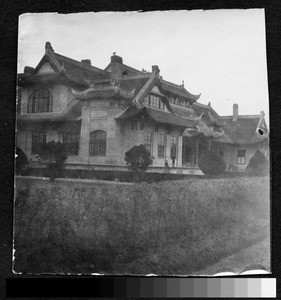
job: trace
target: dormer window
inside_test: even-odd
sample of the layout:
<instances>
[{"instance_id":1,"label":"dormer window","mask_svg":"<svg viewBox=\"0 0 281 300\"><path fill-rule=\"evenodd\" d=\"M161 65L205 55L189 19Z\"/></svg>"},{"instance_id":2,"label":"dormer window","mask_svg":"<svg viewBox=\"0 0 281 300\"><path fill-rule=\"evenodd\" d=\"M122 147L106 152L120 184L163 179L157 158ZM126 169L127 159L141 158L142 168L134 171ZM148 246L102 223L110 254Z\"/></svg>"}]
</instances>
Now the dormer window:
<instances>
[{"instance_id":1,"label":"dormer window","mask_svg":"<svg viewBox=\"0 0 281 300\"><path fill-rule=\"evenodd\" d=\"M28 113L38 113L51 112L52 110L52 95L49 90L45 88L41 88L33 92L31 96L29 97L28 108Z\"/></svg>"},{"instance_id":2,"label":"dormer window","mask_svg":"<svg viewBox=\"0 0 281 300\"><path fill-rule=\"evenodd\" d=\"M164 110L165 105L164 104L162 101L161 97L151 94L147 96L144 99L144 105L147 106L148 106Z\"/></svg>"}]
</instances>

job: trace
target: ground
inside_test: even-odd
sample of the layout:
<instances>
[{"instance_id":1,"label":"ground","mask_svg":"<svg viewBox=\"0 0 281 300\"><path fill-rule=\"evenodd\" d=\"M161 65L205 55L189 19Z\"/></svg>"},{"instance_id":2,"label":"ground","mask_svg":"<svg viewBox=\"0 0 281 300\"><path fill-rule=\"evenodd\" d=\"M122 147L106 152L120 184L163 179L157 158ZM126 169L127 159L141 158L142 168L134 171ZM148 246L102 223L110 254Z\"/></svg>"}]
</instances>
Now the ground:
<instances>
[{"instance_id":1,"label":"ground","mask_svg":"<svg viewBox=\"0 0 281 300\"><path fill-rule=\"evenodd\" d=\"M270 272L270 238L267 238L262 241L254 245L240 251L232 255L226 257L222 259L217 263L195 273L195 275L214 275L221 272L232 272L236 274L240 274L245 271L252 270L265 270Z\"/></svg>"}]
</instances>

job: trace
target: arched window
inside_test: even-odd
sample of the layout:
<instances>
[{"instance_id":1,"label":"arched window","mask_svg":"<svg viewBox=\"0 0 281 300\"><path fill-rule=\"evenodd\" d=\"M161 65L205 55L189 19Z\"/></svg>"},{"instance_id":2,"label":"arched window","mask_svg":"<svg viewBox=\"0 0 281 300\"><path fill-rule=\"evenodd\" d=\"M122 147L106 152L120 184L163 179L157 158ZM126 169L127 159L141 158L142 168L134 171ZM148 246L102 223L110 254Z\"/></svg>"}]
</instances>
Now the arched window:
<instances>
[{"instance_id":1,"label":"arched window","mask_svg":"<svg viewBox=\"0 0 281 300\"><path fill-rule=\"evenodd\" d=\"M52 95L49 90L45 88L41 88L32 93L32 94L29 99L28 108L28 112L31 113L36 113L51 112L52 110Z\"/></svg>"},{"instance_id":2,"label":"arched window","mask_svg":"<svg viewBox=\"0 0 281 300\"><path fill-rule=\"evenodd\" d=\"M90 151L89 151L91 156L105 156L106 154L106 133L105 131L97 130L90 133Z\"/></svg>"}]
</instances>

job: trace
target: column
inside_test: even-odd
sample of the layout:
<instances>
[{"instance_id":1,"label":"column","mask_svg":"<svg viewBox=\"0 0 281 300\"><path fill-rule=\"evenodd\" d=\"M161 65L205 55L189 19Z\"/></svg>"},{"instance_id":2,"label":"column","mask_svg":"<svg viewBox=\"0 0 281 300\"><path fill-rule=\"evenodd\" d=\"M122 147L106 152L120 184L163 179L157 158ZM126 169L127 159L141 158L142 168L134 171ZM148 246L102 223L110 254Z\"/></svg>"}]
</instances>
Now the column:
<instances>
[{"instance_id":1,"label":"column","mask_svg":"<svg viewBox=\"0 0 281 300\"><path fill-rule=\"evenodd\" d=\"M166 143L165 147L166 159L167 160L170 167L172 166L172 162L170 156L170 150L171 140L171 136L170 134L166 134Z\"/></svg>"},{"instance_id":2,"label":"column","mask_svg":"<svg viewBox=\"0 0 281 300\"><path fill-rule=\"evenodd\" d=\"M177 159L176 166L181 167L182 167L182 155L183 141L183 137L179 135L178 138L177 153Z\"/></svg>"},{"instance_id":3,"label":"column","mask_svg":"<svg viewBox=\"0 0 281 300\"><path fill-rule=\"evenodd\" d=\"M79 158L84 162L86 162L89 156L89 148L90 120L90 107L89 102L86 102L86 100L83 104L82 111L80 139L79 144Z\"/></svg>"}]
</instances>

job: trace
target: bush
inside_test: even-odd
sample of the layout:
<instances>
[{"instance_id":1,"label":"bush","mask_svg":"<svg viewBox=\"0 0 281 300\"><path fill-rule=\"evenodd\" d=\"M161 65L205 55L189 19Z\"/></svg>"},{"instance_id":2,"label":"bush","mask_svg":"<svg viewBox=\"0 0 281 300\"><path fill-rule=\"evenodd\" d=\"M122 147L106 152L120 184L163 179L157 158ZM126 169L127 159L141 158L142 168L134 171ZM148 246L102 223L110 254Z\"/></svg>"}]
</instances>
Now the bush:
<instances>
[{"instance_id":1,"label":"bush","mask_svg":"<svg viewBox=\"0 0 281 300\"><path fill-rule=\"evenodd\" d=\"M213 151L209 151L202 156L199 161L199 167L204 174L207 175L217 175L221 174L225 171L226 167L226 164L221 155L217 152Z\"/></svg>"},{"instance_id":2,"label":"bush","mask_svg":"<svg viewBox=\"0 0 281 300\"><path fill-rule=\"evenodd\" d=\"M146 149L144 145L140 144L142 145L136 146L135 146L125 153L125 159L126 163L135 174L136 181L140 181L141 177L142 177L141 174L145 172L152 163L152 160L150 152Z\"/></svg>"},{"instance_id":3,"label":"bush","mask_svg":"<svg viewBox=\"0 0 281 300\"><path fill-rule=\"evenodd\" d=\"M46 143L41 144L39 151L38 156L39 161L45 162L47 165L48 176L52 182L53 181L59 177L64 177L65 162L67 159L67 157L64 146L61 142L57 142L53 141L52 142Z\"/></svg>"},{"instance_id":4,"label":"bush","mask_svg":"<svg viewBox=\"0 0 281 300\"><path fill-rule=\"evenodd\" d=\"M268 174L269 170L269 163L268 161L262 152L258 149L252 157L249 162L246 168L246 171L247 175L254 176L263 176Z\"/></svg>"},{"instance_id":5,"label":"bush","mask_svg":"<svg viewBox=\"0 0 281 300\"><path fill-rule=\"evenodd\" d=\"M16 174L18 175L23 174L27 171L28 165L28 159L26 155L20 148L16 147L16 152L17 156L15 161L16 165Z\"/></svg>"}]
</instances>

